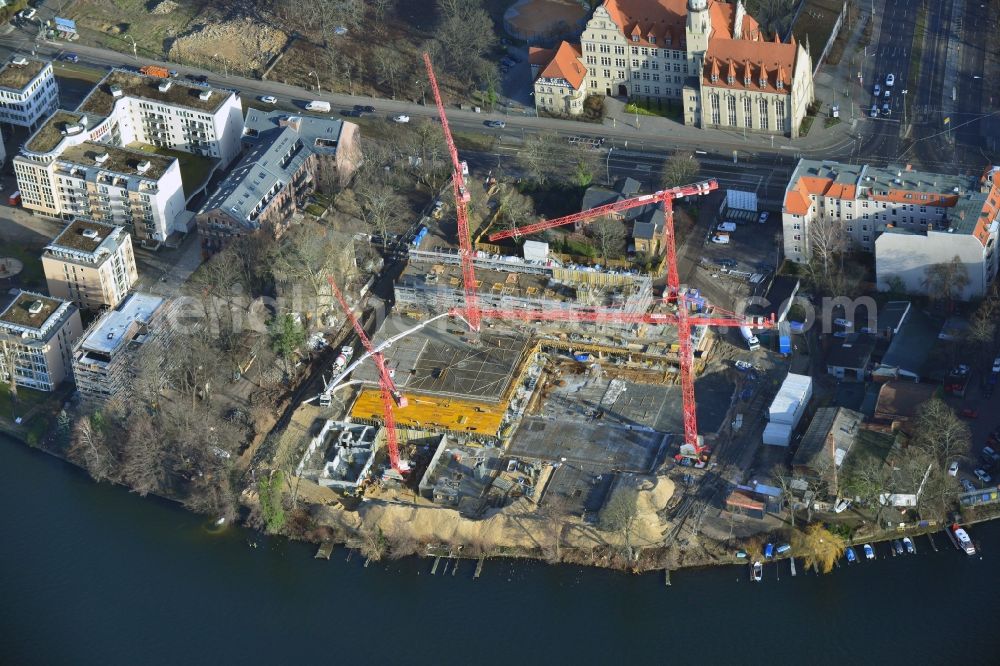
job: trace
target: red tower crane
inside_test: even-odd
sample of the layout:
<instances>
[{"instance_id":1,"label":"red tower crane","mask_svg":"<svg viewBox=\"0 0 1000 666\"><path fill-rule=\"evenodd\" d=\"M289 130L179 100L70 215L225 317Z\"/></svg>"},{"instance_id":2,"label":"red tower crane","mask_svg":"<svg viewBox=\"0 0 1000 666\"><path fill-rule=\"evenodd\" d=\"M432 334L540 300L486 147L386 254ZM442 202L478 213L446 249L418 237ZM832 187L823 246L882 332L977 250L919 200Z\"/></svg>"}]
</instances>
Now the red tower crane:
<instances>
[{"instance_id":1,"label":"red tower crane","mask_svg":"<svg viewBox=\"0 0 1000 666\"><path fill-rule=\"evenodd\" d=\"M554 219L542 221L516 229L501 231L490 235L490 241L539 232L548 229L648 205L663 205L665 214L664 237L667 277L663 300L677 302L677 315L648 313L632 314L603 310L531 312L485 311L480 314L487 318L512 318L533 321L564 321L606 323L647 323L672 324L677 327L683 412L684 440L681 449L681 456L698 458L707 452L698 435L693 369L693 346L691 340L691 326L742 326L769 327L774 323L758 319L747 319L733 315L721 317L691 316L679 282L672 201L679 198L704 195L718 188L717 180L710 180L651 193Z\"/></svg>"},{"instance_id":2,"label":"red tower crane","mask_svg":"<svg viewBox=\"0 0 1000 666\"><path fill-rule=\"evenodd\" d=\"M453 188L455 200L461 265L465 298L465 318L473 332L480 330L480 317L478 307L477 283L475 277L473 261L474 257L471 241L467 215L467 206L470 196L465 184L463 170L451 132L429 54L424 53L423 57L428 77L432 90L453 168Z\"/></svg>"},{"instance_id":3,"label":"red tower crane","mask_svg":"<svg viewBox=\"0 0 1000 666\"><path fill-rule=\"evenodd\" d=\"M532 234L555 227L592 219L606 215L642 206L664 204L667 217L672 214L672 201L687 196L703 195L718 188L716 179L706 181L639 196L550 220L545 220L518 228L500 231L488 236L491 242L513 237Z\"/></svg>"},{"instance_id":4,"label":"red tower crane","mask_svg":"<svg viewBox=\"0 0 1000 666\"><path fill-rule=\"evenodd\" d=\"M384 416L384 425L387 437L387 446L391 468L401 474L406 474L410 469L400 461L397 433L393 409L394 402L401 407L407 406L407 400L397 388L386 366L382 353L375 351L371 342L332 278L327 278L333 293L340 304L356 333L378 368L380 389Z\"/></svg>"}]
</instances>

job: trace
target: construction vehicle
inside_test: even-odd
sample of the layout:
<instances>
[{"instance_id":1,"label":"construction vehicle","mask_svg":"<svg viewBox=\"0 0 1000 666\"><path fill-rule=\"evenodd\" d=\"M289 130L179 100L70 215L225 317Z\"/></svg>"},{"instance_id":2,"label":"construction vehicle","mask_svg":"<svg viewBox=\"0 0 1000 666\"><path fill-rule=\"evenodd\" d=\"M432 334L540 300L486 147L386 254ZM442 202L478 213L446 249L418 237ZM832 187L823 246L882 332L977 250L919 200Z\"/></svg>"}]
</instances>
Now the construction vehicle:
<instances>
[{"instance_id":1,"label":"construction vehicle","mask_svg":"<svg viewBox=\"0 0 1000 666\"><path fill-rule=\"evenodd\" d=\"M167 68L154 65L147 65L140 68L140 73L147 76L151 76L161 78L171 78L171 71Z\"/></svg>"}]
</instances>

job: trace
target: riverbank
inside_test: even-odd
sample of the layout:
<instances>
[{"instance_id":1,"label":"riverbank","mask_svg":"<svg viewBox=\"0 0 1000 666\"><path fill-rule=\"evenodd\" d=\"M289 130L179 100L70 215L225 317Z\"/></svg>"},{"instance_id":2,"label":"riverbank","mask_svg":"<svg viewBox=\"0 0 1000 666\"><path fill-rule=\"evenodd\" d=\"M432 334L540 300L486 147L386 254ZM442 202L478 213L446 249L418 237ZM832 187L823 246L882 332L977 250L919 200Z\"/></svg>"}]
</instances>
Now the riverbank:
<instances>
[{"instance_id":1,"label":"riverbank","mask_svg":"<svg viewBox=\"0 0 1000 666\"><path fill-rule=\"evenodd\" d=\"M13 538L0 551L0 579L7 603L0 605L0 661L13 664L95 664L292 663L320 660L371 661L391 639L395 658L411 664L503 664L513 656L527 665L615 660L632 663L725 664L765 661L776 666L799 663L805 653L816 666L841 665L856 658L861 644L866 662L942 664L953 662L956 644L968 655L995 655L1000 644L992 625L1000 571L991 560L1000 548L1000 524L985 525L971 534L983 542L984 561L949 550L936 553L921 540L917 556L879 559L818 576L801 571L791 578L787 563L765 566L763 583L749 583L747 567L715 567L676 573L666 588L662 573L628 576L598 569L520 561L487 560L478 579L474 562L444 563L431 576L432 560L402 559L364 565L364 559L335 548L329 561L313 559L312 545L265 537L237 527L214 533L206 521L170 503L140 497L107 484L95 484L76 469L6 439L0 443L0 501L12 508L4 525ZM679 618L711 616L714 626L741 627L739 640L661 641L664 631L678 630ZM873 607L903 609L892 628L872 623ZM430 635L457 634L445 648ZM926 640L930 626L947 640ZM817 651L817 626L825 638Z\"/></svg>"},{"instance_id":2,"label":"riverbank","mask_svg":"<svg viewBox=\"0 0 1000 666\"><path fill-rule=\"evenodd\" d=\"M416 557L505 558L608 569L636 574L739 564L735 551L747 550L751 559L762 557L764 542L781 543L791 539L789 530L756 534L751 537L723 542L691 533L679 539L670 522L659 518L673 492L651 477L639 502L644 507L641 522L627 537L623 533L604 530L582 521L555 520L526 499L477 519L467 519L454 510L425 502L423 506L375 496L346 504L341 497L336 502L292 504L290 518L276 535L317 545L332 544L360 551L366 560L375 561ZM65 452L53 446L53 437L32 435L37 429L14 424L0 417L0 434L74 465ZM844 540L846 545L874 544L908 536L916 536L941 530L946 526L932 521L905 529L864 534ZM242 492L242 524L260 513L259 496L251 485ZM962 524L970 525L997 519L1000 507L981 507L963 514ZM675 538L670 545L659 540L669 531ZM159 496L173 503L178 499ZM256 529L259 521L247 525Z\"/></svg>"}]
</instances>

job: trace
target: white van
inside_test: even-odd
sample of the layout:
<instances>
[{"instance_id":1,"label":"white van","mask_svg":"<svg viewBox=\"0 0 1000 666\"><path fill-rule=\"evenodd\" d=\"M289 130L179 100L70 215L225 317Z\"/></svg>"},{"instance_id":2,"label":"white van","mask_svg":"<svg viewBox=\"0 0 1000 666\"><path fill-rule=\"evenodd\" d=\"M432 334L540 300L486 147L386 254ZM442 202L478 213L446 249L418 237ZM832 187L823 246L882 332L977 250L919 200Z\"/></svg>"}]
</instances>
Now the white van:
<instances>
[{"instance_id":1,"label":"white van","mask_svg":"<svg viewBox=\"0 0 1000 666\"><path fill-rule=\"evenodd\" d=\"M723 222L718 225L717 230L721 232L735 232L737 228L735 222Z\"/></svg>"},{"instance_id":2,"label":"white van","mask_svg":"<svg viewBox=\"0 0 1000 666\"><path fill-rule=\"evenodd\" d=\"M315 111L327 113L331 111L331 106L329 102L323 101L313 100L308 103L305 108L309 111Z\"/></svg>"}]
</instances>

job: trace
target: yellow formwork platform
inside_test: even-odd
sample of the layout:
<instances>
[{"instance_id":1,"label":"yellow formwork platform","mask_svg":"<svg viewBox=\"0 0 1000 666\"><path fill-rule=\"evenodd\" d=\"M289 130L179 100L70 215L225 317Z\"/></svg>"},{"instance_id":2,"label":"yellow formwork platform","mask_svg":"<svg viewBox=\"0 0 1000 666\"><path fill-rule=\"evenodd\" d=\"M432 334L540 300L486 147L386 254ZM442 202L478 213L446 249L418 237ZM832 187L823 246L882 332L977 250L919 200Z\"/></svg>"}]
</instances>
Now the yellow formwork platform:
<instances>
[{"instance_id":1,"label":"yellow formwork platform","mask_svg":"<svg viewBox=\"0 0 1000 666\"><path fill-rule=\"evenodd\" d=\"M451 398L406 394L408 405L404 409L395 405L393 410L396 422L399 427L474 433L493 437L497 435L507 405L506 401L496 405L485 403ZM352 407L350 416L354 419L376 420L380 422L384 421L380 391L372 389L364 389Z\"/></svg>"}]
</instances>

